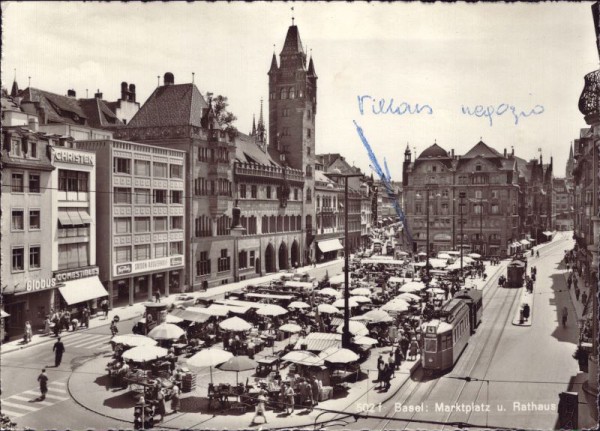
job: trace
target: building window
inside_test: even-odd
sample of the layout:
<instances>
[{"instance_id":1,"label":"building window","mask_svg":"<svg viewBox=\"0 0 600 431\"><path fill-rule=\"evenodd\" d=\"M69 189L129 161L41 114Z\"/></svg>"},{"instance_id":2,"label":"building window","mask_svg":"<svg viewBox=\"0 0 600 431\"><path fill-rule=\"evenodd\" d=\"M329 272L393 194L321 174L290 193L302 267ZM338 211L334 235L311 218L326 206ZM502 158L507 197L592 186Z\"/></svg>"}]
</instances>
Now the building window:
<instances>
[{"instance_id":1,"label":"building window","mask_svg":"<svg viewBox=\"0 0 600 431\"><path fill-rule=\"evenodd\" d=\"M281 136L290 136L290 134L289 127L283 127L282 129Z\"/></svg>"},{"instance_id":2,"label":"building window","mask_svg":"<svg viewBox=\"0 0 600 431\"><path fill-rule=\"evenodd\" d=\"M266 195L267 199L271 199L272 197L272 190L270 186L267 186L266 189Z\"/></svg>"},{"instance_id":3,"label":"building window","mask_svg":"<svg viewBox=\"0 0 600 431\"><path fill-rule=\"evenodd\" d=\"M255 185L251 185L251 198L257 199L257 186Z\"/></svg>"},{"instance_id":4,"label":"building window","mask_svg":"<svg viewBox=\"0 0 600 431\"><path fill-rule=\"evenodd\" d=\"M491 193L491 198L495 199L498 198L498 191L496 190L492 190Z\"/></svg>"},{"instance_id":5,"label":"building window","mask_svg":"<svg viewBox=\"0 0 600 431\"><path fill-rule=\"evenodd\" d=\"M21 173L13 173L12 176L11 189L12 193L24 193L24 185L23 174Z\"/></svg>"},{"instance_id":6,"label":"building window","mask_svg":"<svg viewBox=\"0 0 600 431\"><path fill-rule=\"evenodd\" d=\"M476 165L476 171L478 171L478 172L482 171L482 166L480 165Z\"/></svg>"},{"instance_id":7,"label":"building window","mask_svg":"<svg viewBox=\"0 0 600 431\"><path fill-rule=\"evenodd\" d=\"M114 218L113 224L114 226L114 230L115 234L126 234L131 233L131 219L126 217L116 217L118 218Z\"/></svg>"},{"instance_id":8,"label":"building window","mask_svg":"<svg viewBox=\"0 0 600 431\"><path fill-rule=\"evenodd\" d=\"M417 214L421 214L422 212L422 205L419 203L418 202L415 206L415 213Z\"/></svg>"},{"instance_id":9,"label":"building window","mask_svg":"<svg viewBox=\"0 0 600 431\"><path fill-rule=\"evenodd\" d=\"M71 269L89 266L88 242L82 242L84 243L63 244L59 244L58 249L59 258L58 267L59 270L66 269Z\"/></svg>"},{"instance_id":10,"label":"building window","mask_svg":"<svg viewBox=\"0 0 600 431\"><path fill-rule=\"evenodd\" d=\"M239 194L240 198L246 198L246 185L244 184L240 184L239 189Z\"/></svg>"},{"instance_id":11,"label":"building window","mask_svg":"<svg viewBox=\"0 0 600 431\"><path fill-rule=\"evenodd\" d=\"M131 204L131 189L127 188L123 188L115 187L114 189L113 198L114 204Z\"/></svg>"},{"instance_id":12,"label":"building window","mask_svg":"<svg viewBox=\"0 0 600 431\"><path fill-rule=\"evenodd\" d=\"M40 176L36 174L30 174L29 177L29 192L32 193L40 193Z\"/></svg>"},{"instance_id":13,"label":"building window","mask_svg":"<svg viewBox=\"0 0 600 431\"><path fill-rule=\"evenodd\" d=\"M195 237L207 237L212 235L211 223L211 219L205 216L195 218Z\"/></svg>"},{"instance_id":14,"label":"building window","mask_svg":"<svg viewBox=\"0 0 600 431\"><path fill-rule=\"evenodd\" d=\"M475 193L475 198L480 199L482 198L482 191L480 190L476 190Z\"/></svg>"},{"instance_id":15,"label":"building window","mask_svg":"<svg viewBox=\"0 0 600 431\"><path fill-rule=\"evenodd\" d=\"M250 267L254 267L255 265L256 259L255 255L255 251L253 250L249 252L249 265Z\"/></svg>"},{"instance_id":16,"label":"building window","mask_svg":"<svg viewBox=\"0 0 600 431\"><path fill-rule=\"evenodd\" d=\"M118 157L115 157L113 163L113 172L115 173L130 174L131 172L131 159L127 159Z\"/></svg>"},{"instance_id":17,"label":"building window","mask_svg":"<svg viewBox=\"0 0 600 431\"><path fill-rule=\"evenodd\" d=\"M22 210L12 210L12 219L11 230L14 231L23 231L24 229L24 211Z\"/></svg>"},{"instance_id":18,"label":"building window","mask_svg":"<svg viewBox=\"0 0 600 431\"><path fill-rule=\"evenodd\" d=\"M150 189L136 189L134 190L135 198L135 203L138 204L149 204L151 203L150 196Z\"/></svg>"},{"instance_id":19,"label":"building window","mask_svg":"<svg viewBox=\"0 0 600 431\"><path fill-rule=\"evenodd\" d=\"M30 210L29 213L29 229L32 230L39 230L41 227L41 223L40 210Z\"/></svg>"},{"instance_id":20,"label":"building window","mask_svg":"<svg viewBox=\"0 0 600 431\"><path fill-rule=\"evenodd\" d=\"M69 192L88 192L88 180L89 174L85 172L69 170L59 170L58 179L59 177L59 190Z\"/></svg>"},{"instance_id":21,"label":"building window","mask_svg":"<svg viewBox=\"0 0 600 431\"><path fill-rule=\"evenodd\" d=\"M282 111L282 117L288 117L289 115L289 110L288 108L284 108Z\"/></svg>"},{"instance_id":22,"label":"building window","mask_svg":"<svg viewBox=\"0 0 600 431\"><path fill-rule=\"evenodd\" d=\"M230 256L228 256L228 250L226 249L221 249L220 257L218 260L218 272L221 272L230 270Z\"/></svg>"},{"instance_id":23,"label":"building window","mask_svg":"<svg viewBox=\"0 0 600 431\"><path fill-rule=\"evenodd\" d=\"M172 190L171 193L171 203L174 204L182 204L183 194L183 192L179 190Z\"/></svg>"},{"instance_id":24,"label":"building window","mask_svg":"<svg viewBox=\"0 0 600 431\"><path fill-rule=\"evenodd\" d=\"M121 246L119 247L115 247L115 263L122 263L131 262L131 247L129 246Z\"/></svg>"},{"instance_id":25,"label":"building window","mask_svg":"<svg viewBox=\"0 0 600 431\"><path fill-rule=\"evenodd\" d=\"M167 229L167 218L166 216L164 217L154 217L154 230L155 232L166 231Z\"/></svg>"},{"instance_id":26,"label":"building window","mask_svg":"<svg viewBox=\"0 0 600 431\"><path fill-rule=\"evenodd\" d=\"M307 109L307 119L311 119L312 113L313 112L309 109L308 111ZM302 95L300 91L299 97L302 97Z\"/></svg>"},{"instance_id":27,"label":"building window","mask_svg":"<svg viewBox=\"0 0 600 431\"><path fill-rule=\"evenodd\" d=\"M136 217L135 220L135 232L137 233L141 233L150 232L150 217Z\"/></svg>"},{"instance_id":28,"label":"building window","mask_svg":"<svg viewBox=\"0 0 600 431\"><path fill-rule=\"evenodd\" d=\"M311 148L310 144L306 146L307 155L309 155L310 157L311 153Z\"/></svg>"},{"instance_id":29,"label":"building window","mask_svg":"<svg viewBox=\"0 0 600 431\"><path fill-rule=\"evenodd\" d=\"M309 188L307 188L306 193L306 202L312 202L312 190Z\"/></svg>"},{"instance_id":30,"label":"building window","mask_svg":"<svg viewBox=\"0 0 600 431\"><path fill-rule=\"evenodd\" d=\"M153 167L153 176L156 177L163 178L167 178L167 165L166 163L154 162Z\"/></svg>"},{"instance_id":31,"label":"building window","mask_svg":"<svg viewBox=\"0 0 600 431\"><path fill-rule=\"evenodd\" d=\"M159 258L166 257L168 252L168 244L166 243L158 243L154 245L154 252L155 250L154 256L155 258Z\"/></svg>"},{"instance_id":32,"label":"building window","mask_svg":"<svg viewBox=\"0 0 600 431\"><path fill-rule=\"evenodd\" d=\"M198 261L196 263L196 273L198 276L210 274L210 259L208 259L208 252L206 251L202 251L204 252L200 252L200 257Z\"/></svg>"},{"instance_id":33,"label":"building window","mask_svg":"<svg viewBox=\"0 0 600 431\"><path fill-rule=\"evenodd\" d=\"M167 190L157 189L153 191L153 202L156 204L167 204Z\"/></svg>"},{"instance_id":34,"label":"building window","mask_svg":"<svg viewBox=\"0 0 600 431\"><path fill-rule=\"evenodd\" d=\"M142 160L135 160L134 165L134 172L136 176L142 176L149 177L150 175L150 161Z\"/></svg>"},{"instance_id":35,"label":"building window","mask_svg":"<svg viewBox=\"0 0 600 431\"><path fill-rule=\"evenodd\" d=\"M11 142L11 150L10 152L11 156L16 157L22 157L22 145L20 140L18 139L13 139Z\"/></svg>"},{"instance_id":36,"label":"building window","mask_svg":"<svg viewBox=\"0 0 600 431\"><path fill-rule=\"evenodd\" d=\"M184 166L180 165L171 164L170 167L170 178L174 178L181 179L183 178L183 167Z\"/></svg>"},{"instance_id":37,"label":"building window","mask_svg":"<svg viewBox=\"0 0 600 431\"><path fill-rule=\"evenodd\" d=\"M30 246L29 251L29 269L38 269L42 266L41 265L40 246Z\"/></svg>"},{"instance_id":38,"label":"building window","mask_svg":"<svg viewBox=\"0 0 600 431\"><path fill-rule=\"evenodd\" d=\"M13 272L18 271L23 271L24 269L24 248L22 247L16 247L12 249L12 270Z\"/></svg>"},{"instance_id":39,"label":"building window","mask_svg":"<svg viewBox=\"0 0 600 431\"><path fill-rule=\"evenodd\" d=\"M294 200L299 200L299 189L295 188L294 189Z\"/></svg>"},{"instance_id":40,"label":"building window","mask_svg":"<svg viewBox=\"0 0 600 431\"><path fill-rule=\"evenodd\" d=\"M225 215L224 215L217 219L217 235L220 236L224 235L228 235L230 234L231 222L231 218Z\"/></svg>"},{"instance_id":41,"label":"building window","mask_svg":"<svg viewBox=\"0 0 600 431\"><path fill-rule=\"evenodd\" d=\"M448 198L449 195L449 191L446 189L445 188L442 192L442 197L447 198Z\"/></svg>"},{"instance_id":42,"label":"building window","mask_svg":"<svg viewBox=\"0 0 600 431\"><path fill-rule=\"evenodd\" d=\"M137 261L146 260L150 259L150 245L148 244L144 244L142 245L135 245L134 248L134 260Z\"/></svg>"},{"instance_id":43,"label":"building window","mask_svg":"<svg viewBox=\"0 0 600 431\"><path fill-rule=\"evenodd\" d=\"M288 93L287 88L282 88L280 91L280 99L284 100L287 99L287 95Z\"/></svg>"},{"instance_id":44,"label":"building window","mask_svg":"<svg viewBox=\"0 0 600 431\"><path fill-rule=\"evenodd\" d=\"M183 253L183 242L179 241L181 242L171 242L170 245L170 254L173 255L182 255Z\"/></svg>"},{"instance_id":45,"label":"building window","mask_svg":"<svg viewBox=\"0 0 600 431\"><path fill-rule=\"evenodd\" d=\"M306 168L306 176L309 178L313 177L312 176L312 167L309 165L307 165Z\"/></svg>"},{"instance_id":46,"label":"building window","mask_svg":"<svg viewBox=\"0 0 600 431\"><path fill-rule=\"evenodd\" d=\"M240 269L249 267L248 266L248 254L246 250L243 250L238 253L238 264Z\"/></svg>"},{"instance_id":47,"label":"building window","mask_svg":"<svg viewBox=\"0 0 600 431\"><path fill-rule=\"evenodd\" d=\"M179 230L183 229L183 216L172 216L171 219L171 224L170 229L173 230Z\"/></svg>"},{"instance_id":48,"label":"building window","mask_svg":"<svg viewBox=\"0 0 600 431\"><path fill-rule=\"evenodd\" d=\"M292 86L289 90L289 99L295 99L296 91L295 93L295 88L293 87Z\"/></svg>"},{"instance_id":49,"label":"building window","mask_svg":"<svg viewBox=\"0 0 600 431\"><path fill-rule=\"evenodd\" d=\"M497 204L492 204L491 207L491 213L494 214L498 214L499 212L499 205Z\"/></svg>"},{"instance_id":50,"label":"building window","mask_svg":"<svg viewBox=\"0 0 600 431\"><path fill-rule=\"evenodd\" d=\"M478 214L482 214L482 205L480 204L475 204L473 208L474 209L474 213L480 215Z\"/></svg>"}]
</instances>

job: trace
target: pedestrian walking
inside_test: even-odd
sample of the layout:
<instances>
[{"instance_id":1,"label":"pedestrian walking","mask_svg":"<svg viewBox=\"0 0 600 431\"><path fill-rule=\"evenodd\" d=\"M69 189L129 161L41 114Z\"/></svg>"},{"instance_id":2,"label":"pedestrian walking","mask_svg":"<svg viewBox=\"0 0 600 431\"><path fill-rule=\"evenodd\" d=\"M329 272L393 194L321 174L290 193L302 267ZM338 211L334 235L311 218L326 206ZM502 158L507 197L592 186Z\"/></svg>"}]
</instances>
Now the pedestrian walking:
<instances>
[{"instance_id":1,"label":"pedestrian walking","mask_svg":"<svg viewBox=\"0 0 600 431\"><path fill-rule=\"evenodd\" d=\"M84 326L87 328L89 328L90 311L88 307L87 306L83 309L82 316L82 326L86 325Z\"/></svg>"},{"instance_id":2,"label":"pedestrian walking","mask_svg":"<svg viewBox=\"0 0 600 431\"><path fill-rule=\"evenodd\" d=\"M295 397L295 393L293 388L290 384L286 384L286 388L284 393L285 397L286 413L289 415L294 412Z\"/></svg>"},{"instance_id":3,"label":"pedestrian walking","mask_svg":"<svg viewBox=\"0 0 600 431\"><path fill-rule=\"evenodd\" d=\"M387 363L392 377L395 377L395 359L394 354L392 349L389 354Z\"/></svg>"},{"instance_id":4,"label":"pedestrian walking","mask_svg":"<svg viewBox=\"0 0 600 431\"><path fill-rule=\"evenodd\" d=\"M161 293L159 289L156 292L156 302L159 303L161 302Z\"/></svg>"},{"instance_id":5,"label":"pedestrian walking","mask_svg":"<svg viewBox=\"0 0 600 431\"><path fill-rule=\"evenodd\" d=\"M156 398L157 401L156 406L156 413L160 415L161 417L160 421L163 421L166 415L166 411L165 396L164 392L162 388L161 387L158 391Z\"/></svg>"},{"instance_id":6,"label":"pedestrian walking","mask_svg":"<svg viewBox=\"0 0 600 431\"><path fill-rule=\"evenodd\" d=\"M63 343L62 342L60 337L58 337L57 342L54 344L53 349L54 353L55 351L55 367L61 366L60 365L62 360L63 353L65 352L65 348Z\"/></svg>"},{"instance_id":7,"label":"pedestrian walking","mask_svg":"<svg viewBox=\"0 0 600 431\"><path fill-rule=\"evenodd\" d=\"M101 302L101 307L104 313L105 320L106 318L107 320L109 308L108 304L108 300L106 299L105 299Z\"/></svg>"},{"instance_id":8,"label":"pedestrian walking","mask_svg":"<svg viewBox=\"0 0 600 431\"><path fill-rule=\"evenodd\" d=\"M575 294L577 301L579 301L580 293L580 289L576 287L575 288Z\"/></svg>"},{"instance_id":9,"label":"pedestrian walking","mask_svg":"<svg viewBox=\"0 0 600 431\"><path fill-rule=\"evenodd\" d=\"M261 390L257 398L257 402L256 411L254 416L252 419L251 424L255 424L256 420L259 416L263 419L263 423L267 423L268 422L266 418L266 407L265 409L266 397L264 391L265 390Z\"/></svg>"},{"instance_id":10,"label":"pedestrian walking","mask_svg":"<svg viewBox=\"0 0 600 431\"><path fill-rule=\"evenodd\" d=\"M400 368L402 361L403 357L402 352L400 345L397 345L395 349L395 368L398 369Z\"/></svg>"},{"instance_id":11,"label":"pedestrian walking","mask_svg":"<svg viewBox=\"0 0 600 431\"><path fill-rule=\"evenodd\" d=\"M587 293L584 291L581 296L581 301L583 305L584 303L584 306L587 302Z\"/></svg>"},{"instance_id":12,"label":"pedestrian walking","mask_svg":"<svg viewBox=\"0 0 600 431\"><path fill-rule=\"evenodd\" d=\"M48 385L47 387L48 378L46 374L46 369L42 369L42 371L37 380L38 380L39 384L40 390L41 395L39 399L44 400L48 391Z\"/></svg>"},{"instance_id":13,"label":"pedestrian walking","mask_svg":"<svg viewBox=\"0 0 600 431\"><path fill-rule=\"evenodd\" d=\"M409 360L413 361L416 360L416 356L418 351L418 344L414 337L410 343L409 350Z\"/></svg>"},{"instance_id":14,"label":"pedestrian walking","mask_svg":"<svg viewBox=\"0 0 600 431\"><path fill-rule=\"evenodd\" d=\"M566 306L564 306L562 310L562 321L563 327L566 327L568 316L568 310Z\"/></svg>"},{"instance_id":15,"label":"pedestrian walking","mask_svg":"<svg viewBox=\"0 0 600 431\"><path fill-rule=\"evenodd\" d=\"M382 387L383 383L383 374L385 362L384 361L382 355L380 355L377 361L377 367L378 371L377 382L379 383L379 387Z\"/></svg>"},{"instance_id":16,"label":"pedestrian walking","mask_svg":"<svg viewBox=\"0 0 600 431\"><path fill-rule=\"evenodd\" d=\"M48 314L44 322L44 333L45 335L49 335L50 334L51 324L50 316Z\"/></svg>"},{"instance_id":17,"label":"pedestrian walking","mask_svg":"<svg viewBox=\"0 0 600 431\"><path fill-rule=\"evenodd\" d=\"M31 325L29 321L26 321L25 325L24 334L24 342L27 343L31 342L32 334L32 329Z\"/></svg>"},{"instance_id":18,"label":"pedestrian walking","mask_svg":"<svg viewBox=\"0 0 600 431\"><path fill-rule=\"evenodd\" d=\"M391 380L393 372L392 368L389 364L385 364L384 369L384 384L383 389L384 391L388 391L391 386Z\"/></svg>"},{"instance_id":19,"label":"pedestrian walking","mask_svg":"<svg viewBox=\"0 0 600 431\"><path fill-rule=\"evenodd\" d=\"M171 404L172 413L177 413L180 407L180 388L175 384L172 389L172 393Z\"/></svg>"}]
</instances>

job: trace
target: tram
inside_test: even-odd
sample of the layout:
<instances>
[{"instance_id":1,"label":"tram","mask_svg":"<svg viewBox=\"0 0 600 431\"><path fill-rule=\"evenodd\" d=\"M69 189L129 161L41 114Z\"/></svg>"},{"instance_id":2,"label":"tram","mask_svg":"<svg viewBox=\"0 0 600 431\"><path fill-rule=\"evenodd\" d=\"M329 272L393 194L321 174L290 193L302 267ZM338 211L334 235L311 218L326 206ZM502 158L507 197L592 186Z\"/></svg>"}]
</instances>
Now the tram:
<instances>
[{"instance_id":1,"label":"tram","mask_svg":"<svg viewBox=\"0 0 600 431\"><path fill-rule=\"evenodd\" d=\"M472 335L478 326L481 322L482 318L483 304L482 300L483 296L481 291L474 289L464 289L457 292L454 296L454 298L459 298L465 300L470 310L470 331Z\"/></svg>"},{"instance_id":2,"label":"tram","mask_svg":"<svg viewBox=\"0 0 600 431\"><path fill-rule=\"evenodd\" d=\"M422 346L421 357L423 369L427 372L442 372L452 368L465 348L471 335L471 309L468 298L454 298L445 305L439 313L439 317L423 324L422 329ZM476 302L474 301L474 310Z\"/></svg>"}]
</instances>

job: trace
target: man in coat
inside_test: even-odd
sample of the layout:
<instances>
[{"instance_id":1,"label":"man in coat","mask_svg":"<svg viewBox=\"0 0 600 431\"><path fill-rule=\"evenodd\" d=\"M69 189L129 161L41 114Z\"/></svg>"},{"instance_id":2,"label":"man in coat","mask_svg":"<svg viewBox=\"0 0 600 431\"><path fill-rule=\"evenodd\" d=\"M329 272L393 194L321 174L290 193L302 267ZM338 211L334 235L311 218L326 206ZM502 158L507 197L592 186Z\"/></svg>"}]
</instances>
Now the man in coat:
<instances>
[{"instance_id":1,"label":"man in coat","mask_svg":"<svg viewBox=\"0 0 600 431\"><path fill-rule=\"evenodd\" d=\"M37 380L38 380L40 388L41 396L40 395L40 400L44 400L48 391L47 382L48 382L48 378L45 372L47 370L43 369L42 370L42 371Z\"/></svg>"},{"instance_id":2,"label":"man in coat","mask_svg":"<svg viewBox=\"0 0 600 431\"><path fill-rule=\"evenodd\" d=\"M65 348L63 343L62 342L60 337L58 337L57 342L54 344L53 349L54 353L55 351L55 367L61 366L60 365L62 360L63 353L65 352Z\"/></svg>"}]
</instances>

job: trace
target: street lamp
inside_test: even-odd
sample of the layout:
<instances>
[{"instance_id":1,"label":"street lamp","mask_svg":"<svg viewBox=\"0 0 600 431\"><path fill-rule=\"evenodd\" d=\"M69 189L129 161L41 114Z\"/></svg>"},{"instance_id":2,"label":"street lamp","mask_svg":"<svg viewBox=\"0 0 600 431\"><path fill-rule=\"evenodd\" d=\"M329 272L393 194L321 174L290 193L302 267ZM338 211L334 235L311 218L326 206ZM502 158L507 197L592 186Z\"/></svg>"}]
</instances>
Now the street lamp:
<instances>
[{"instance_id":1,"label":"street lamp","mask_svg":"<svg viewBox=\"0 0 600 431\"><path fill-rule=\"evenodd\" d=\"M232 224L230 233L233 238L234 236L234 254L233 258L234 264L234 281L239 281L239 263L238 240L243 233L246 229L240 224L240 220L241 210L238 206L238 200L236 199L234 208L232 210Z\"/></svg>"},{"instance_id":2,"label":"street lamp","mask_svg":"<svg viewBox=\"0 0 600 431\"><path fill-rule=\"evenodd\" d=\"M344 178L344 260L345 264L344 269L344 278L345 282L344 293L344 320L342 336L342 348L350 348L351 338L349 327L350 314L349 301L349 245L348 212L348 179L352 177L361 177L363 174L342 174L338 168L332 173L328 173L329 176L335 178Z\"/></svg>"},{"instance_id":3,"label":"street lamp","mask_svg":"<svg viewBox=\"0 0 600 431\"><path fill-rule=\"evenodd\" d=\"M459 192L460 205L460 237L461 235L460 244L460 271L461 281L463 278L463 249L464 251L463 242L463 228L464 224L463 215L464 200L466 196L466 192Z\"/></svg>"},{"instance_id":4,"label":"street lamp","mask_svg":"<svg viewBox=\"0 0 600 431\"><path fill-rule=\"evenodd\" d=\"M425 187L426 193L426 275L427 279L426 284L428 284L430 280L430 267L429 263L430 255L430 221L429 223L430 208L429 201L431 190L438 186L435 184L426 184L426 189ZM437 194L435 195L439 197L441 195ZM419 196L418 192L416 196Z\"/></svg>"}]
</instances>

